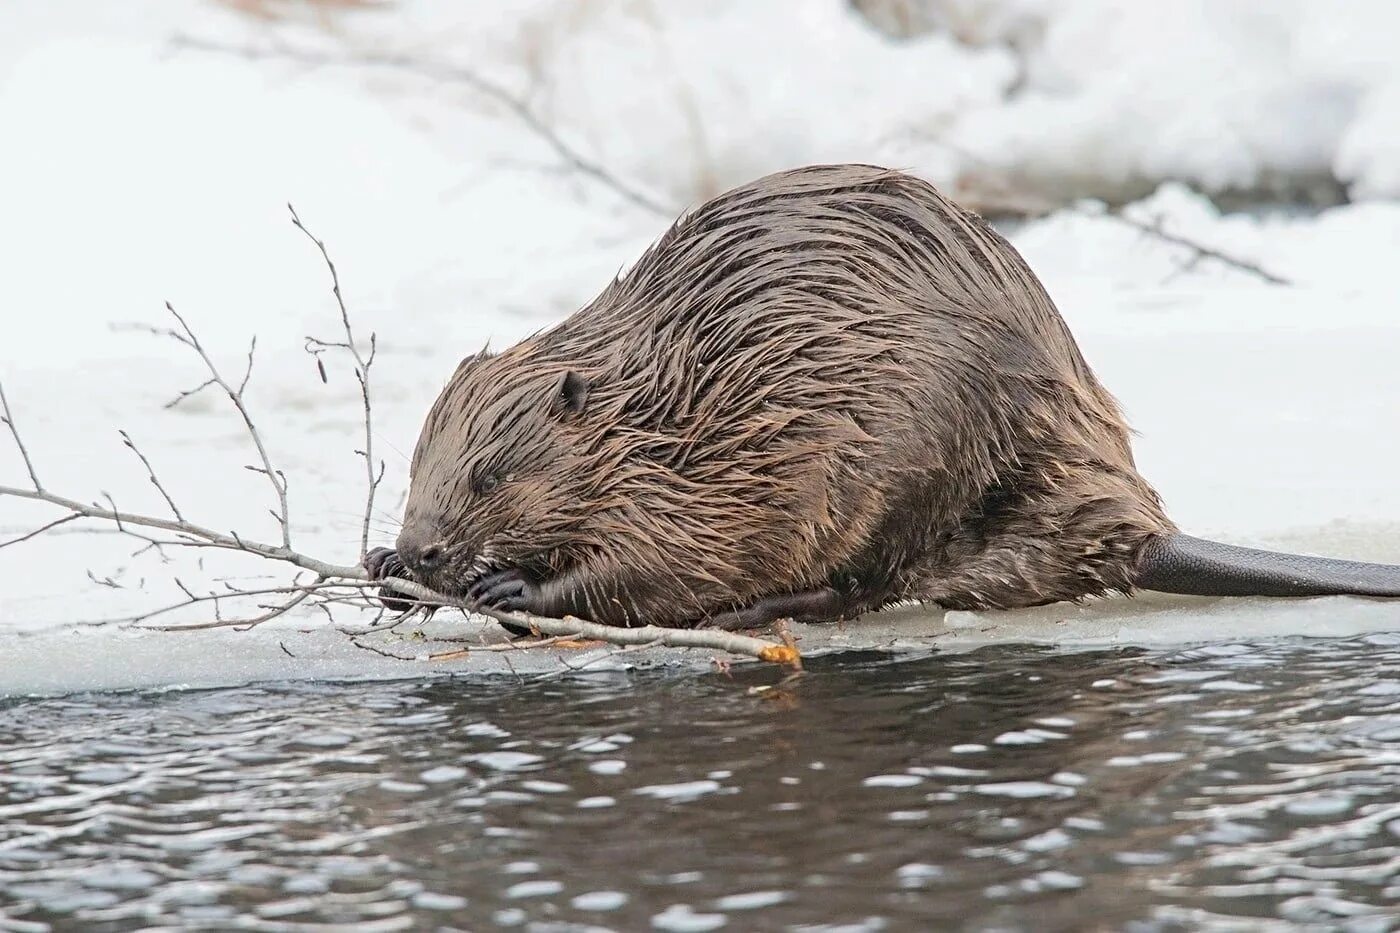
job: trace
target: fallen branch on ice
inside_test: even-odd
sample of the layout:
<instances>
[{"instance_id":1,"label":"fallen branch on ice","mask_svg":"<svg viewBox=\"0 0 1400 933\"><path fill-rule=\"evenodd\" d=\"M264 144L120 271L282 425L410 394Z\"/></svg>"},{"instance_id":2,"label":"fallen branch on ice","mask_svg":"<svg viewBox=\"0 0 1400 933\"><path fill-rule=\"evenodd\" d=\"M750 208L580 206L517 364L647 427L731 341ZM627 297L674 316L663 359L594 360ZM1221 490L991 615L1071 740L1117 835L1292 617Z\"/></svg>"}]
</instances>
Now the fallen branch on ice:
<instances>
[{"instance_id":1,"label":"fallen branch on ice","mask_svg":"<svg viewBox=\"0 0 1400 933\"><path fill-rule=\"evenodd\" d=\"M259 464L246 468L269 478L278 507L270 511L282 531L279 544L263 543L233 531L223 532L188 520L149 459L125 430L120 432L124 444L139 459L149 479L173 514L169 519L120 509L108 495L102 505L55 493L44 485L0 384L0 416L23 461L32 488L0 485L0 496L42 502L67 513L28 533L0 542L0 548L18 545L71 522L94 521L114 524L117 533L144 542L141 551L189 548L241 553L294 566L300 571L289 583L251 588L223 580L223 588L197 594L176 576L172 581L184 598L153 610L95 623L175 630L222 628L249 629L303 608L318 608L333 620L331 606L349 605L376 613L376 621L386 613L373 596L383 586L407 597L413 606L403 618L451 606L530 630L541 638L583 638L628 648L653 645L715 649L778 664L800 666L800 655L795 646L714 629L616 628L572 618L554 619L488 609L433 591L417 583L395 578L373 582L363 565L376 492L384 474L383 462L376 471L372 453L372 412L369 371L375 357L376 338L371 334L367 354L357 344L335 267L322 241L311 234L292 210L293 222L317 247L330 273L344 333L343 342L307 338L306 349L317 357L318 371L325 372L320 355L329 350L345 350L354 362L363 404L364 449L355 451L366 461L366 495L357 565L334 564L300 552L293 547L287 478L275 465L245 401L256 349L256 341L249 347L246 370L237 385L225 378L186 320L171 304L166 307L179 327L147 329L173 339L198 355L209 375L198 387L180 393L170 405L178 404L206 388L218 387L233 405L258 456ZM214 619L191 624L149 625L154 618L192 607L212 610ZM254 602L256 614L226 618L224 605ZM522 648L540 645L538 640L521 644Z\"/></svg>"}]
</instances>

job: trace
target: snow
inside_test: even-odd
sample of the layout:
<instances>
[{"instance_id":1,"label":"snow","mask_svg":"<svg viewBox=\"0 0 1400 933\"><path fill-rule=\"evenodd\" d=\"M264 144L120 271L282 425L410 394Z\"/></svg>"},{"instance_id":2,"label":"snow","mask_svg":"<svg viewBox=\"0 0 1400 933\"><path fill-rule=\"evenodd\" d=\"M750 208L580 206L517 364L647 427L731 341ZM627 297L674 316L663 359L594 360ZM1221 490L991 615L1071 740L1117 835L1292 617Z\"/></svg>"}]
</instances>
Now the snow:
<instances>
[{"instance_id":1,"label":"snow","mask_svg":"<svg viewBox=\"0 0 1400 933\"><path fill-rule=\"evenodd\" d=\"M1393 127L1400 121L1400 65L1390 41L1400 27L1400 7L1385 0L1338 5L1321 0L1210 0L1125 4L1115 0L1005 0L962 5L979 10L969 29L981 42L1014 42L1024 81L1012 98L964 113L945 135L948 145L976 155L987 169L1015 178L1022 189L1049 191L1066 188L1122 199L1168 178L1184 179L1207 190L1280 191L1302 194L1322 179L1336 180L1365 198L1398 194ZM927 2L923 6L958 6L951 2Z\"/></svg>"},{"instance_id":2,"label":"snow","mask_svg":"<svg viewBox=\"0 0 1400 933\"><path fill-rule=\"evenodd\" d=\"M348 361L330 355L325 386L300 346L306 334L336 338L339 321L318 253L287 219L288 200L336 258L358 330L380 335L375 374L376 448L388 466L373 538L388 542L407 479L406 461L427 406L460 357L486 343L507 344L579 308L665 228L666 221L573 170L506 109L457 84L382 68L320 67L177 47L175 35L245 47L408 54L476 70L529 101L567 144L660 202L680 206L766 171L817 160L856 159L911 167L950 189L975 194L993 179L1040 198L1138 198L1127 214L1257 264L1295 283L1281 288L1147 236L1083 202L1012 231L1012 240L1043 278L1096 369L1139 430L1138 461L1185 529L1238 542L1400 563L1398 320L1393 272L1400 225L1400 84L1394 4L1228 1L1122 5L1098 0L925 2L958 27L893 42L838 2L441 4L422 0L354 14L268 0L274 19L246 18L215 2L54 3L20 0L0 35L1 379L44 480L53 490L159 515L166 506L115 432L129 429L190 518L269 541L277 536L266 480L241 468L256 457L227 401L209 393L169 411L162 404L203 380L197 359L171 341L115 324L170 325L161 304L171 299L230 374L241 373L249 338L259 339L249 399L276 463L288 473L298 548L336 563L354 561L364 489L357 390ZM249 632L160 633L78 625L174 601L173 574L195 587L233 573L248 581L275 568L239 557L167 566L113 536L59 532L0 552L0 694L141 686L204 686L265 678L423 676L444 671L510 674L499 653L425 662L434 645L387 635L372 643L409 661L371 654L307 615ZM1207 601L1153 597L1007 614L890 613L840 629L802 629L805 651L884 645L960 649L996 641L1036 641L1074 647L1295 635L1345 636L1400 628L1400 610L1377 600ZM1305 191L1319 182L1347 189L1353 201L1319 211L1222 212L1201 190ZM575 651L565 659L605 671L633 663L707 664L701 652L610 658ZM45 507L0 499L0 541L54 517ZM0 484L25 485L23 463L0 437ZM543 674L560 666L544 651L512 663Z\"/></svg>"}]
</instances>

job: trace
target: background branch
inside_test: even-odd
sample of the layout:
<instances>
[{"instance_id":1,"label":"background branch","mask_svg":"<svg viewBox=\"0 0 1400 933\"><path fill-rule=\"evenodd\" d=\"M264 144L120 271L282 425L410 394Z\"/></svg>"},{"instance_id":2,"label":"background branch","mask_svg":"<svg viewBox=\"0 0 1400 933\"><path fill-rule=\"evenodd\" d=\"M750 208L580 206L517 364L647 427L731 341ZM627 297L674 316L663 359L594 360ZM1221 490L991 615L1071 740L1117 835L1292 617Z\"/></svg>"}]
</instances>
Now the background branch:
<instances>
[{"instance_id":1,"label":"background branch","mask_svg":"<svg viewBox=\"0 0 1400 933\"><path fill-rule=\"evenodd\" d=\"M1160 216L1150 223L1128 217L1120 211L1110 211L1104 215L1163 242L1191 250L1194 254L1194 260L1211 259L1242 272L1254 275L1270 284L1287 286L1294 284L1291 280L1271 272L1256 262L1226 253L1179 234L1171 233L1163 228L1164 220Z\"/></svg>"},{"instance_id":2,"label":"background branch","mask_svg":"<svg viewBox=\"0 0 1400 933\"><path fill-rule=\"evenodd\" d=\"M529 106L527 101L497 83L466 67L428 61L403 54L380 52L359 52L336 54L276 45L264 46L237 46L181 35L171 41L175 48L229 55L252 60L278 59L314 67L370 67L390 69L463 85L506 109L528 130L542 141L569 167L612 191L627 201L652 213L669 218L677 214L677 209L663 203L621 179L567 141Z\"/></svg>"},{"instance_id":3,"label":"background branch","mask_svg":"<svg viewBox=\"0 0 1400 933\"><path fill-rule=\"evenodd\" d=\"M1165 219L1158 217L1151 223L1127 216L1120 210L1093 209L1081 204L1068 207L1034 198L1010 195L1002 197L981 197L976 204L981 213L1030 219L1045 216L1063 210L1069 210L1084 216L1108 219L1129 227L1166 244L1187 249L1193 253L1192 263L1205 259L1211 259L1239 272L1253 276L1273 285L1290 286L1294 284L1291 280L1270 271L1257 262L1239 257L1164 228Z\"/></svg>"}]
</instances>

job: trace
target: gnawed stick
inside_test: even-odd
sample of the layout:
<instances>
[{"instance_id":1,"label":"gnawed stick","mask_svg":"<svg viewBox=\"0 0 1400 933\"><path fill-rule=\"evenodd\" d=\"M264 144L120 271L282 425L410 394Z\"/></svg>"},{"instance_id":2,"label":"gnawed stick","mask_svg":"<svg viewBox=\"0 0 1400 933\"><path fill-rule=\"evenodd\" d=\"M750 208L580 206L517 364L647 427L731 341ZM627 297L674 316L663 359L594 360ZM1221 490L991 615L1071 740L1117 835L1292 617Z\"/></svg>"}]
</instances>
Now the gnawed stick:
<instances>
[{"instance_id":1,"label":"gnawed stick","mask_svg":"<svg viewBox=\"0 0 1400 933\"><path fill-rule=\"evenodd\" d=\"M800 666L800 655L795 647L716 629L675 629L652 626L621 628L589 622L571 617L556 619L479 607L466 601L448 598L416 583L389 577L384 583L396 591L415 598L425 604L439 603L490 616L498 621L532 629L546 636L578 636L622 646L640 646L654 643L671 647L713 648L773 663Z\"/></svg>"},{"instance_id":2,"label":"gnawed stick","mask_svg":"<svg viewBox=\"0 0 1400 933\"><path fill-rule=\"evenodd\" d=\"M622 646L654 644L680 648L708 648L788 666L800 666L800 654L794 647L744 635L713 629L672 629L653 626L619 628L571 618L557 619L489 609L439 593L415 582L393 578L372 582L364 567L338 565L306 555L286 547L258 542L231 533L225 534L185 521L164 519L87 504L46 491L0 486L0 495L48 503L68 511L71 516L109 521L121 527L148 528L184 536L161 543L176 546L197 544L241 552L291 564L311 572L327 582L335 580L383 585L418 601L421 605L453 607L552 636L582 637ZM256 594L231 591L227 599Z\"/></svg>"},{"instance_id":3,"label":"gnawed stick","mask_svg":"<svg viewBox=\"0 0 1400 933\"><path fill-rule=\"evenodd\" d=\"M494 610L436 592L414 582L393 578L374 582L362 564L341 565L315 558L292 548L287 481L281 470L276 469L244 398L252 372L256 341L249 347L246 371L236 385L224 377L184 317L167 304L179 328L143 328L174 339L200 357L210 377L199 386L181 393L175 404L213 385L223 390L243 423L261 462L247 468L267 476L277 496L278 509L271 513L281 529L281 544L262 543L233 531L220 531L188 521L160 478L155 467L124 431L122 441L134 452L174 517L162 518L122 510L104 493L105 505L60 495L46 487L16 424L10 403L0 385L0 422L9 430L33 487L0 486L0 497L31 500L58 507L67 514L0 546L19 544L82 518L115 525L115 533L138 540L164 555L164 548L200 548L238 552L292 565L315 576L314 582L302 583L298 578L281 586L250 588L224 583L228 590L198 595L177 578L173 581L185 599L170 606L105 622L138 624L155 616L193 606L213 607L214 621L161 627L170 629L253 628L302 607L317 608L331 615L330 605L348 602L384 614L365 590L385 586L417 601L415 608L455 607L551 637L581 637L624 647L658 645L682 648L707 648L800 668L800 654L795 646L716 629L618 628L572 618L556 619ZM370 338L368 355L360 353L340 291L339 280L324 244L307 230L293 214L294 224L315 242L328 266L346 340L342 342L313 341L314 349L345 348L354 358L364 412L365 450L356 452L366 460L366 502L360 538L361 561L380 477L372 468L372 426L368 372L374 358L374 338ZM273 597L283 597L279 603L258 606L262 613L248 618L227 619L221 612L222 602Z\"/></svg>"}]
</instances>

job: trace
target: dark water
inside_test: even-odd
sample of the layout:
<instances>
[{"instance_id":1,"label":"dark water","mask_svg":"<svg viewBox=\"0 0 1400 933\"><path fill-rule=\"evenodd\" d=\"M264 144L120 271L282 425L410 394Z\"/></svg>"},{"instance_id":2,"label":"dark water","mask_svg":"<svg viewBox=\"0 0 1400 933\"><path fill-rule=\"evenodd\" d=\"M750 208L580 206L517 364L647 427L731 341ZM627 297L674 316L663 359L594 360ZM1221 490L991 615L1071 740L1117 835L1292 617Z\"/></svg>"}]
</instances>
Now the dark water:
<instances>
[{"instance_id":1,"label":"dark water","mask_svg":"<svg viewBox=\"0 0 1400 933\"><path fill-rule=\"evenodd\" d=\"M279 685L193 693L90 695L0 705L0 913L2 929L480 929L506 925L536 930L1095 929L1306 928L1366 931L1400 929L1400 635L1350 641L1072 654L1022 647L904 660L855 655L815 662L799 681L763 693L748 688L777 681L775 670L583 676L524 685L509 680L343 685Z\"/></svg>"}]
</instances>

